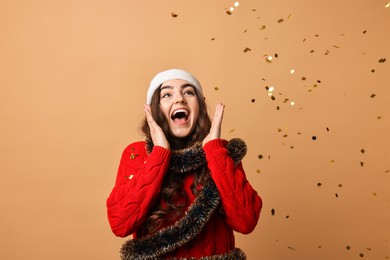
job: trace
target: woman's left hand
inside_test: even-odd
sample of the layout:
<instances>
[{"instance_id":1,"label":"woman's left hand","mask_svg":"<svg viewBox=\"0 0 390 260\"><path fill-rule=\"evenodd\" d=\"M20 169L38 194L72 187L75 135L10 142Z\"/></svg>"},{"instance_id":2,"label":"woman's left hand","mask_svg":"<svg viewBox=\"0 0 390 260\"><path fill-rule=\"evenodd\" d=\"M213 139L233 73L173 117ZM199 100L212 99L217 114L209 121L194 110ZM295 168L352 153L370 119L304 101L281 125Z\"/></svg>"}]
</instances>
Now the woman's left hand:
<instances>
[{"instance_id":1,"label":"woman's left hand","mask_svg":"<svg viewBox=\"0 0 390 260\"><path fill-rule=\"evenodd\" d=\"M220 103L216 105L216 107L212 122L209 134L207 135L203 141L203 146L208 142L215 139L219 139L221 135L221 128L224 111L225 105L224 105L221 103Z\"/></svg>"}]
</instances>

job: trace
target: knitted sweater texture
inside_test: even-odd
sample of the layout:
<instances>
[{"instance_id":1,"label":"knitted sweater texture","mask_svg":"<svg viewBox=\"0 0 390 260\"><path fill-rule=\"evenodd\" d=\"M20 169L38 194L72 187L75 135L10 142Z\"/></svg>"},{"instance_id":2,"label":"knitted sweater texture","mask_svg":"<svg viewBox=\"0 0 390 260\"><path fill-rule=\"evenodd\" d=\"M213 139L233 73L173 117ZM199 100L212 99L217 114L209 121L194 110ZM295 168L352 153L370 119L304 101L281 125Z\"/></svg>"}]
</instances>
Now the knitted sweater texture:
<instances>
[{"instance_id":1,"label":"knitted sweater texture","mask_svg":"<svg viewBox=\"0 0 390 260\"><path fill-rule=\"evenodd\" d=\"M227 253L235 248L234 231L245 234L251 233L257 224L262 205L261 198L247 180L241 162L236 165L226 149L227 141L222 139L215 139L207 143L203 148L206 156L207 166L220 194L222 206L225 214L215 211L202 230L194 239L172 252L165 257L188 258L197 258ZM171 156L171 151L159 146L154 146L150 154L146 153L145 142L141 141L130 144L123 152L118 171L115 185L107 200L107 209L109 223L114 234L121 237L126 237L132 234L136 236L138 230L146 220L151 209L156 203L163 203L157 199L166 173L167 173ZM189 200L190 205L195 199L190 187L195 177L190 173L185 176L183 184Z\"/></svg>"}]
</instances>

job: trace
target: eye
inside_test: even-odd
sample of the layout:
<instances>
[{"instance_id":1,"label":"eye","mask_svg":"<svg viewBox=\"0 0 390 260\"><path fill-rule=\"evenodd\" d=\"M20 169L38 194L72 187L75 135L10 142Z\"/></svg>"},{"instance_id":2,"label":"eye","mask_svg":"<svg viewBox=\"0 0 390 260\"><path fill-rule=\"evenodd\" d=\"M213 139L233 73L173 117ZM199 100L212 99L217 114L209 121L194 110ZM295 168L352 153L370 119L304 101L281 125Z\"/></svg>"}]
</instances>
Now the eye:
<instances>
[{"instance_id":1,"label":"eye","mask_svg":"<svg viewBox=\"0 0 390 260\"><path fill-rule=\"evenodd\" d=\"M195 91L191 89L188 89L184 91L184 95L188 95L193 96L195 95Z\"/></svg>"},{"instance_id":2,"label":"eye","mask_svg":"<svg viewBox=\"0 0 390 260\"><path fill-rule=\"evenodd\" d=\"M169 93L162 93L161 96L161 98L167 98L171 96L171 94Z\"/></svg>"}]
</instances>

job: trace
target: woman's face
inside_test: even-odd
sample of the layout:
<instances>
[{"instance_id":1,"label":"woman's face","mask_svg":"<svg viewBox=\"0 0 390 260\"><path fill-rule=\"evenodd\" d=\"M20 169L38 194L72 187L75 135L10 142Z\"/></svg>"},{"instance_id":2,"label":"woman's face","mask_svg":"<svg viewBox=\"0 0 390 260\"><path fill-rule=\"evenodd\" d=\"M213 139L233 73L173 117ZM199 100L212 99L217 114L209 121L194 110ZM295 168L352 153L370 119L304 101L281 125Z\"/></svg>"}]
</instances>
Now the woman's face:
<instances>
[{"instance_id":1,"label":"woman's face","mask_svg":"<svg viewBox=\"0 0 390 260\"><path fill-rule=\"evenodd\" d=\"M186 81L177 79L164 82L161 86L160 99L160 108L167 120L172 134L176 137L181 138L186 137L192 133L198 119L199 113L199 105L195 88L191 84Z\"/></svg>"}]
</instances>

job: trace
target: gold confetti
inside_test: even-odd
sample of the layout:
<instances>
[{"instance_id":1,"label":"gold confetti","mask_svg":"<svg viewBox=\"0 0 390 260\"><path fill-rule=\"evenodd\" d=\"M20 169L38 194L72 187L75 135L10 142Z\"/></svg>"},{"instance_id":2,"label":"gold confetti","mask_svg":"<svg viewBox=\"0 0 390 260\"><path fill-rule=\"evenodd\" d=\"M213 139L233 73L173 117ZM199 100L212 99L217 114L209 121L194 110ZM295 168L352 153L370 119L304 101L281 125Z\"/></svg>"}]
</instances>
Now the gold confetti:
<instances>
[{"instance_id":1,"label":"gold confetti","mask_svg":"<svg viewBox=\"0 0 390 260\"><path fill-rule=\"evenodd\" d=\"M284 21L283 17L282 19L280 19L276 22L281 23Z\"/></svg>"},{"instance_id":2,"label":"gold confetti","mask_svg":"<svg viewBox=\"0 0 390 260\"><path fill-rule=\"evenodd\" d=\"M358 255L363 258L365 256L363 255L365 254L361 253Z\"/></svg>"},{"instance_id":3,"label":"gold confetti","mask_svg":"<svg viewBox=\"0 0 390 260\"><path fill-rule=\"evenodd\" d=\"M348 244L346 247L347 250L350 250L351 248Z\"/></svg>"},{"instance_id":4,"label":"gold confetti","mask_svg":"<svg viewBox=\"0 0 390 260\"><path fill-rule=\"evenodd\" d=\"M381 119L382 117L383 116L378 116L377 119Z\"/></svg>"},{"instance_id":5,"label":"gold confetti","mask_svg":"<svg viewBox=\"0 0 390 260\"><path fill-rule=\"evenodd\" d=\"M336 198L338 198L338 194L336 192L335 194Z\"/></svg>"},{"instance_id":6,"label":"gold confetti","mask_svg":"<svg viewBox=\"0 0 390 260\"><path fill-rule=\"evenodd\" d=\"M247 47L242 51L245 53L249 51L251 51L251 49Z\"/></svg>"},{"instance_id":7,"label":"gold confetti","mask_svg":"<svg viewBox=\"0 0 390 260\"><path fill-rule=\"evenodd\" d=\"M288 248L295 251L296 249L290 246L288 246Z\"/></svg>"},{"instance_id":8,"label":"gold confetti","mask_svg":"<svg viewBox=\"0 0 390 260\"><path fill-rule=\"evenodd\" d=\"M377 193L375 192L371 193L374 195L372 196L377 196Z\"/></svg>"},{"instance_id":9,"label":"gold confetti","mask_svg":"<svg viewBox=\"0 0 390 260\"><path fill-rule=\"evenodd\" d=\"M322 185L322 183L318 182L317 185L319 187L323 186Z\"/></svg>"},{"instance_id":10,"label":"gold confetti","mask_svg":"<svg viewBox=\"0 0 390 260\"><path fill-rule=\"evenodd\" d=\"M220 89L218 87L214 87L214 90L218 91Z\"/></svg>"},{"instance_id":11,"label":"gold confetti","mask_svg":"<svg viewBox=\"0 0 390 260\"><path fill-rule=\"evenodd\" d=\"M267 27L264 25L263 25L258 29L263 30Z\"/></svg>"},{"instance_id":12,"label":"gold confetti","mask_svg":"<svg viewBox=\"0 0 390 260\"><path fill-rule=\"evenodd\" d=\"M264 156L260 154L259 156L258 154L258 159L262 159L263 157Z\"/></svg>"},{"instance_id":13,"label":"gold confetti","mask_svg":"<svg viewBox=\"0 0 390 260\"><path fill-rule=\"evenodd\" d=\"M387 2L385 6L385 8L389 8L390 6L390 2Z\"/></svg>"},{"instance_id":14,"label":"gold confetti","mask_svg":"<svg viewBox=\"0 0 390 260\"><path fill-rule=\"evenodd\" d=\"M293 69L289 71L291 72L289 73L294 74L295 72L295 70Z\"/></svg>"},{"instance_id":15,"label":"gold confetti","mask_svg":"<svg viewBox=\"0 0 390 260\"><path fill-rule=\"evenodd\" d=\"M389 173L390 171L390 170L386 170L385 173Z\"/></svg>"},{"instance_id":16,"label":"gold confetti","mask_svg":"<svg viewBox=\"0 0 390 260\"><path fill-rule=\"evenodd\" d=\"M312 136L312 140L317 140L317 137L316 136Z\"/></svg>"},{"instance_id":17,"label":"gold confetti","mask_svg":"<svg viewBox=\"0 0 390 260\"><path fill-rule=\"evenodd\" d=\"M360 164L362 168L364 166L364 162L361 161Z\"/></svg>"},{"instance_id":18,"label":"gold confetti","mask_svg":"<svg viewBox=\"0 0 390 260\"><path fill-rule=\"evenodd\" d=\"M336 161L332 159L331 161L330 159L330 163L334 163Z\"/></svg>"},{"instance_id":19,"label":"gold confetti","mask_svg":"<svg viewBox=\"0 0 390 260\"><path fill-rule=\"evenodd\" d=\"M361 152L362 153L363 153L364 155L365 151L362 147Z\"/></svg>"},{"instance_id":20,"label":"gold confetti","mask_svg":"<svg viewBox=\"0 0 390 260\"><path fill-rule=\"evenodd\" d=\"M379 63L383 63L386 62L386 58L382 58L378 60Z\"/></svg>"},{"instance_id":21,"label":"gold confetti","mask_svg":"<svg viewBox=\"0 0 390 260\"><path fill-rule=\"evenodd\" d=\"M233 14L232 13L232 12L228 10L225 12L229 15Z\"/></svg>"},{"instance_id":22,"label":"gold confetti","mask_svg":"<svg viewBox=\"0 0 390 260\"><path fill-rule=\"evenodd\" d=\"M364 30L363 33L364 34L368 31Z\"/></svg>"},{"instance_id":23,"label":"gold confetti","mask_svg":"<svg viewBox=\"0 0 390 260\"><path fill-rule=\"evenodd\" d=\"M275 209L273 207L271 210L271 215L275 215Z\"/></svg>"},{"instance_id":24,"label":"gold confetti","mask_svg":"<svg viewBox=\"0 0 390 260\"><path fill-rule=\"evenodd\" d=\"M259 175L261 172L258 168L256 171Z\"/></svg>"},{"instance_id":25,"label":"gold confetti","mask_svg":"<svg viewBox=\"0 0 390 260\"><path fill-rule=\"evenodd\" d=\"M375 69L372 69L371 72L374 73L375 71Z\"/></svg>"},{"instance_id":26,"label":"gold confetti","mask_svg":"<svg viewBox=\"0 0 390 260\"><path fill-rule=\"evenodd\" d=\"M211 41L214 41L215 39L216 38L211 38Z\"/></svg>"},{"instance_id":27,"label":"gold confetti","mask_svg":"<svg viewBox=\"0 0 390 260\"><path fill-rule=\"evenodd\" d=\"M369 97L373 98L377 95L375 94L373 94Z\"/></svg>"},{"instance_id":28,"label":"gold confetti","mask_svg":"<svg viewBox=\"0 0 390 260\"><path fill-rule=\"evenodd\" d=\"M294 106L295 104L295 102L293 101L289 103L291 104L289 105Z\"/></svg>"},{"instance_id":29,"label":"gold confetti","mask_svg":"<svg viewBox=\"0 0 390 260\"><path fill-rule=\"evenodd\" d=\"M344 186L342 184L338 184L338 187L342 188L340 187Z\"/></svg>"},{"instance_id":30,"label":"gold confetti","mask_svg":"<svg viewBox=\"0 0 390 260\"><path fill-rule=\"evenodd\" d=\"M179 16L177 14L172 12L171 15L171 16L175 18Z\"/></svg>"},{"instance_id":31,"label":"gold confetti","mask_svg":"<svg viewBox=\"0 0 390 260\"><path fill-rule=\"evenodd\" d=\"M229 133L232 133L236 130L234 128L230 130Z\"/></svg>"},{"instance_id":32,"label":"gold confetti","mask_svg":"<svg viewBox=\"0 0 390 260\"><path fill-rule=\"evenodd\" d=\"M273 58L272 56L267 56L266 59L267 62L271 63Z\"/></svg>"}]
</instances>

